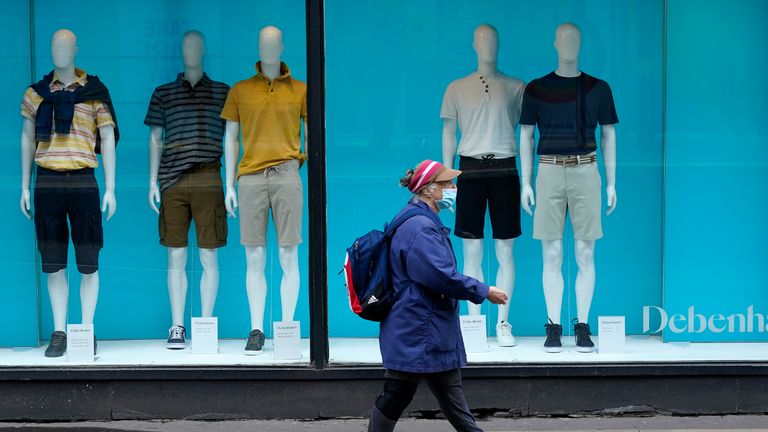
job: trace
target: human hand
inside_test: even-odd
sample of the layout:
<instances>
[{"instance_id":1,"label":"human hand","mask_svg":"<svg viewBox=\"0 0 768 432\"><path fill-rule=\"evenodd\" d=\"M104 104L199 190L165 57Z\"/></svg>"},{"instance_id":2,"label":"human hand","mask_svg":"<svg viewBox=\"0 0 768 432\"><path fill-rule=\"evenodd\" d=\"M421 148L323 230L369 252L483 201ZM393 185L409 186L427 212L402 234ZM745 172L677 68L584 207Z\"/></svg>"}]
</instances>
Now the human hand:
<instances>
[{"instance_id":1,"label":"human hand","mask_svg":"<svg viewBox=\"0 0 768 432\"><path fill-rule=\"evenodd\" d=\"M491 286L488 293L487 298L491 303L499 305L505 305L508 300L508 295L503 291L494 286Z\"/></svg>"}]
</instances>

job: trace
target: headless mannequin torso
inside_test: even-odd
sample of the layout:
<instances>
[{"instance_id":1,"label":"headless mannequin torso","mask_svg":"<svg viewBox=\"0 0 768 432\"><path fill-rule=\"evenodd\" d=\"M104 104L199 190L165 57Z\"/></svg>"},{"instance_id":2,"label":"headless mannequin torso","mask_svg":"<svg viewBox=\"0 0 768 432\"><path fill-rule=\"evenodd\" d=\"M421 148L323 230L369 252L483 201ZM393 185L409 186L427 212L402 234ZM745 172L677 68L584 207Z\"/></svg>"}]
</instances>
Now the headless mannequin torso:
<instances>
[{"instance_id":1,"label":"headless mannequin torso","mask_svg":"<svg viewBox=\"0 0 768 432\"><path fill-rule=\"evenodd\" d=\"M106 220L110 220L116 211L115 184L115 149L114 126L100 126L102 163L105 179L105 191L102 197L101 211L106 213ZM54 33L51 43L51 52L57 75L67 86L76 80L74 60L77 53L77 40L75 34L69 30L61 29ZM25 118L21 137L22 175L21 210L26 217L31 219L30 190L30 183L36 148L35 121ZM53 313L54 331L66 331L69 292L68 280L65 269L47 275L48 289ZM99 289L99 273L97 271L91 274L83 274L81 279L80 294L83 324L93 324Z\"/></svg>"},{"instance_id":2,"label":"headless mannequin torso","mask_svg":"<svg viewBox=\"0 0 768 432\"><path fill-rule=\"evenodd\" d=\"M265 272L266 258L266 246L245 246L247 267L246 285L249 302L252 330L263 330L267 287ZM284 322L293 320L299 293L300 281L298 258L298 245L283 247L278 247L278 259L283 273L280 289L282 312L281 318ZM226 178L226 186L225 205L230 216L234 218L238 205L237 194L235 186L236 172L240 149L239 135L240 131L240 122L227 120L226 125L225 150ZM284 48L281 31L277 27L267 26L260 31L258 49L262 74L271 81L280 76L281 58ZM303 145L306 153L308 148L307 136L305 132Z\"/></svg>"},{"instance_id":3,"label":"headless mannequin torso","mask_svg":"<svg viewBox=\"0 0 768 432\"><path fill-rule=\"evenodd\" d=\"M554 324L560 324L564 285L562 272L563 248L561 240L542 240L543 273L542 278L548 316ZM595 272L594 259L595 241L575 239L575 253L578 269L575 285L578 321L582 323L587 323L595 286ZM562 24L556 31L555 47L558 53L558 67L555 74L564 77L578 77L581 73L578 67L578 58L581 40L580 30L572 24ZM531 183L534 155L534 125L521 125L520 149L522 176L521 204L528 215L532 214L531 208L535 203L534 194ZM614 124L601 125L601 146L606 178L607 212L608 216L615 209L617 201L615 188L616 168L616 137Z\"/></svg>"},{"instance_id":4,"label":"headless mannequin torso","mask_svg":"<svg viewBox=\"0 0 768 432\"><path fill-rule=\"evenodd\" d=\"M172 325L177 326L183 326L188 283L186 272L186 264L188 253L188 247L177 248L168 247L168 275L167 280L172 313ZM201 317L212 317L218 290L219 279L217 249L198 248L203 269L200 286L201 294ZM184 63L184 76L193 88L203 76L203 58L205 54L204 36L197 31L190 31L185 34L182 41L182 55ZM149 146L150 160L150 180L149 203L151 208L159 214L157 205L160 201L161 195L158 185L158 173L164 148L163 135L163 127L153 126L150 130Z\"/></svg>"},{"instance_id":5,"label":"headless mannequin torso","mask_svg":"<svg viewBox=\"0 0 768 432\"><path fill-rule=\"evenodd\" d=\"M473 47L477 55L477 73L485 77L494 77L501 73L497 70L498 36L495 29L487 25L481 25L475 30L474 35ZM496 286L502 290L511 298L514 286L515 270L513 255L514 239L494 239L495 254L499 266L496 277ZM466 239L462 239L464 264L463 273L484 282L484 276L482 268L483 248L483 239ZM457 150L457 119L444 118L442 135L443 163L448 167L453 168ZM497 328L509 319L509 303L499 305ZM515 339L510 333L503 343L497 329L497 338L502 346L515 346ZM469 315L481 315L481 306L468 302Z\"/></svg>"}]
</instances>

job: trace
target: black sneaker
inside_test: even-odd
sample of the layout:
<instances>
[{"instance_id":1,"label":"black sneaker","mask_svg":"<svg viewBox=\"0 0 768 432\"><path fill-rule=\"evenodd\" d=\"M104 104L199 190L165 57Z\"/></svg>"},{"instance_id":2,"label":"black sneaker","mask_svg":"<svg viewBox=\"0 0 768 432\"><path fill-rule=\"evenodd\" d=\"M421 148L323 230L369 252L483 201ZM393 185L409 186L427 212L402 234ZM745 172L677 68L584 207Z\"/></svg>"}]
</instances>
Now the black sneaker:
<instances>
[{"instance_id":1,"label":"black sneaker","mask_svg":"<svg viewBox=\"0 0 768 432\"><path fill-rule=\"evenodd\" d=\"M244 352L245 355L259 355L262 351L265 340L264 334L261 330L255 329L250 332Z\"/></svg>"},{"instance_id":2,"label":"black sneaker","mask_svg":"<svg viewBox=\"0 0 768 432\"><path fill-rule=\"evenodd\" d=\"M577 352L586 353L590 353L594 351L594 344L590 338L591 332L588 324L579 322L577 317L572 322L574 325L574 331L576 338L576 348Z\"/></svg>"},{"instance_id":3,"label":"black sneaker","mask_svg":"<svg viewBox=\"0 0 768 432\"><path fill-rule=\"evenodd\" d=\"M66 333L62 331L54 331L52 335L48 346L45 352L45 356L50 358L61 357L66 352L67 338Z\"/></svg>"},{"instance_id":4,"label":"black sneaker","mask_svg":"<svg viewBox=\"0 0 768 432\"><path fill-rule=\"evenodd\" d=\"M186 349L185 333L186 333L184 326L172 326L169 330L169 336L166 343L166 348L171 349Z\"/></svg>"},{"instance_id":5,"label":"black sneaker","mask_svg":"<svg viewBox=\"0 0 768 432\"><path fill-rule=\"evenodd\" d=\"M554 324L551 319L550 319L548 324L545 324L546 334L547 338L544 344L544 351L550 353L557 353L562 352L563 349L561 341L562 331L562 326L559 324Z\"/></svg>"}]
</instances>

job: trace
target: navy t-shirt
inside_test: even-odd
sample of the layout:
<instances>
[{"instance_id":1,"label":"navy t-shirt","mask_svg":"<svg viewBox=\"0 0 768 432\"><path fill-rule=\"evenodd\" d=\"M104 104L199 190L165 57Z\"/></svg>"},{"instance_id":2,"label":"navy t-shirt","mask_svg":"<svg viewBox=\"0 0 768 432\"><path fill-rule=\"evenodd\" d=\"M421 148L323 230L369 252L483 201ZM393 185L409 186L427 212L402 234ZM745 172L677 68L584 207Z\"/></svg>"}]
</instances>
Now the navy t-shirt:
<instances>
[{"instance_id":1,"label":"navy t-shirt","mask_svg":"<svg viewBox=\"0 0 768 432\"><path fill-rule=\"evenodd\" d=\"M579 77L562 77L553 72L545 76L531 81L525 90L519 124L538 126L540 135L537 154L580 155L587 154L596 150L595 130L598 125L617 124L618 120L610 87L606 82L582 72Z\"/></svg>"}]
</instances>

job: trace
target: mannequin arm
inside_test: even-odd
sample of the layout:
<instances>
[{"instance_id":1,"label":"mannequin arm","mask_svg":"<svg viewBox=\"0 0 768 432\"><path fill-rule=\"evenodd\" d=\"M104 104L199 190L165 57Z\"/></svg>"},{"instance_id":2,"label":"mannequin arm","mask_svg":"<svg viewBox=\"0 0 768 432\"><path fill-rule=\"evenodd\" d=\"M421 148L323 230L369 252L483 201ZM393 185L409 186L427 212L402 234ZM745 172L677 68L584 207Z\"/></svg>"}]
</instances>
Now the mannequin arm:
<instances>
[{"instance_id":1,"label":"mannequin arm","mask_svg":"<svg viewBox=\"0 0 768 432\"><path fill-rule=\"evenodd\" d=\"M532 214L531 207L535 205L535 199L533 190L531 184L531 180L533 169L533 163L534 157L533 153L534 147L534 136L535 126L531 125L520 125L520 147L519 151L521 170L521 204L526 213Z\"/></svg>"},{"instance_id":2,"label":"mannequin arm","mask_svg":"<svg viewBox=\"0 0 768 432\"><path fill-rule=\"evenodd\" d=\"M164 147L163 136L163 128L158 126L152 126L150 130L149 145L149 173L150 177L149 182L149 202L150 206L155 212L159 214L157 203L160 203L160 193L157 181L158 181L158 173L162 154Z\"/></svg>"},{"instance_id":3,"label":"mannequin arm","mask_svg":"<svg viewBox=\"0 0 768 432\"><path fill-rule=\"evenodd\" d=\"M30 188L32 168L36 149L35 138L35 124L33 120L25 118L23 124L21 139L21 170L22 174L20 207L22 212L28 219L32 218L31 211L31 207Z\"/></svg>"},{"instance_id":4,"label":"mannequin arm","mask_svg":"<svg viewBox=\"0 0 768 432\"><path fill-rule=\"evenodd\" d=\"M443 165L449 168L453 168L457 149L457 140L456 136L457 130L457 119L445 118L443 120L442 143Z\"/></svg>"},{"instance_id":5,"label":"mannequin arm","mask_svg":"<svg viewBox=\"0 0 768 432\"><path fill-rule=\"evenodd\" d=\"M101 138L101 147L102 161L105 179L105 191L103 196L101 212L107 212L106 220L109 221L116 211L117 204L115 196L115 174L116 164L115 145L114 128L112 125L99 127L99 134Z\"/></svg>"},{"instance_id":6,"label":"mannequin arm","mask_svg":"<svg viewBox=\"0 0 768 432\"><path fill-rule=\"evenodd\" d=\"M226 183L225 206L230 217L236 217L235 213L238 206L235 188L236 172L236 168L239 156L240 147L239 136L240 127L238 122L226 120L226 130L224 142L225 169Z\"/></svg>"},{"instance_id":7,"label":"mannequin arm","mask_svg":"<svg viewBox=\"0 0 768 432\"><path fill-rule=\"evenodd\" d=\"M610 124L608 125L601 125L601 147L603 155L603 159L606 178L607 214L608 216L615 210L617 203L617 196L615 188L616 174L616 138L615 125Z\"/></svg>"}]
</instances>

